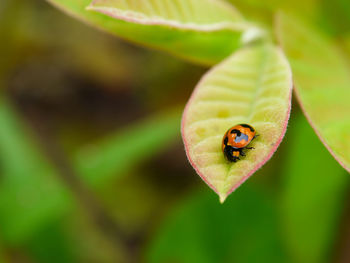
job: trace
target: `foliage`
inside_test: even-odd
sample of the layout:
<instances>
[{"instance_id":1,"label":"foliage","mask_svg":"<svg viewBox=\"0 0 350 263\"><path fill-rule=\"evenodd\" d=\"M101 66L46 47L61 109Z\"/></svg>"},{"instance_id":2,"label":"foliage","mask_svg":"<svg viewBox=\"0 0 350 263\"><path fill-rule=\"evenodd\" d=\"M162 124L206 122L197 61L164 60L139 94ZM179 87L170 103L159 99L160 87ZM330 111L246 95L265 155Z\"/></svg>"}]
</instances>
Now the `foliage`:
<instances>
[{"instance_id":1,"label":"foliage","mask_svg":"<svg viewBox=\"0 0 350 263\"><path fill-rule=\"evenodd\" d=\"M229 79L225 76L225 80L212 80L208 77L209 84L201 83L192 98L184 115L183 128L184 141L189 159L199 175L219 194L221 201L259 167L268 160L284 133L287 118L279 116L289 115L286 110L290 104L291 96L286 96L290 81L282 83L274 82L279 77L278 70L282 72L288 67L287 63L281 63L275 62L277 66L270 65L272 72L255 74L248 71L243 71L248 84L249 80L257 86L236 83L241 77L239 72L232 71L224 62L222 67L232 72L225 73L235 77ZM166 48L190 60L197 56L197 60L206 60L205 54L213 54L206 49L206 43L221 43L219 47L228 47L227 42L215 36L216 33L222 33L226 31L236 43L230 52L234 52L238 47L240 43L245 45L260 38L263 43L268 42L267 37L263 37L263 29L259 29L250 23L245 22L233 7L218 0L201 2L197 1L160 1L156 0L136 5L133 1L94 1L85 8L104 14L103 18L111 23L100 21L100 15L93 15L82 9L83 5L82 1L63 1L53 0L54 3L74 14L106 29L111 30L110 25L114 25L113 32L123 36L127 35L140 43L144 43L162 49ZM349 148L346 136L349 124L349 107L345 104L349 94L347 87L347 74L344 64L340 65L335 56L329 55L331 60L323 63L342 76L333 75L334 80L328 82L332 85L337 82L340 92L332 93L327 85L321 91L319 87L320 78L315 78L315 84L309 80L310 66L302 62L303 70L309 74L304 76L308 78L306 88L315 92L308 97L302 92L298 92L301 102L310 121L316 121L315 128L325 143L344 167L348 168L347 152ZM252 126L257 125L258 132L263 135L257 151L248 154L247 161L252 160L252 162L243 161L229 168L220 152L220 135L232 125L248 121ZM204 34L216 40L197 38L198 42L183 36L178 35L177 41L190 53L182 52L182 48L175 47L169 42L154 42L155 36L173 40L173 32L180 33ZM291 30L284 28L285 23L279 22L282 26L278 35L290 37L286 42L290 45L300 39L289 33ZM247 99L236 96L232 97L222 93L224 89L229 89L235 92L242 92L251 88L257 91L245 95ZM206 95L211 101L196 102L201 94L202 86L214 86L214 90ZM256 64L257 70L260 64L273 63L254 61L257 56L253 54L241 59ZM275 80L267 81L266 87L259 84L261 79L270 78L265 74L277 75ZM311 39L310 48L315 47L314 43L322 45L318 39L311 36L312 33L303 33ZM266 96L259 93L266 90L276 93L275 97L268 100ZM138 30L133 32L118 28L120 24ZM303 45L301 49L296 45L297 55L304 50L308 52L307 46ZM301 75L296 68L296 77L297 85ZM187 48L191 46L196 48L201 54ZM225 102L220 99L214 99L218 96L224 96ZM324 48L318 52L324 53L329 48ZM317 51L313 50L314 54L319 58ZM209 76L218 74L215 70ZM329 75L318 72L326 78ZM198 142L204 142L198 148ZM339 104L340 98L345 102ZM332 99L328 94L334 94ZM287 54L291 49L287 47ZM265 123L274 123L269 126ZM244 112L245 106L249 108ZM152 30L149 36L148 30ZM328 72L328 68L322 67ZM260 107L260 103L266 105ZM196 123L196 127L190 125ZM239 50L237 54L243 53Z\"/></svg>"},{"instance_id":2,"label":"foliage","mask_svg":"<svg viewBox=\"0 0 350 263\"><path fill-rule=\"evenodd\" d=\"M290 61L293 69L296 93L299 101L307 117L322 141L342 166L350 172L350 143L348 130L350 129L350 109L349 105L350 91L349 87L350 79L350 72L347 64L334 42L315 30L302 23L296 18L280 14L277 21L278 35Z\"/></svg>"},{"instance_id":3,"label":"foliage","mask_svg":"<svg viewBox=\"0 0 350 263\"><path fill-rule=\"evenodd\" d=\"M229 55L241 45L240 39L244 31L252 27L243 20L240 14L231 7L223 2L206 0L205 2L208 6L202 4L202 1L183 1L177 0L176 5L171 3L174 1L165 1L168 4L157 6L164 1L152 1L147 5L134 5L132 1L127 1L125 5L118 1L96 1L91 4L91 0L48 0L51 2L71 14L83 20L128 40L140 44L160 49L198 63L209 65L216 63ZM196 17L190 15L184 10L192 10L191 8L196 11ZM85 10L88 6L88 9L98 11L99 13ZM127 6L131 10L125 10ZM157 8L163 8L163 12ZM208 10L210 10L210 15L207 14ZM115 16L120 19L114 19ZM220 45L225 42L224 46Z\"/></svg>"},{"instance_id":4,"label":"foliage","mask_svg":"<svg viewBox=\"0 0 350 263\"><path fill-rule=\"evenodd\" d=\"M277 148L284 135L289 117L292 82L290 68L281 51L270 45L263 45L259 44L242 49L207 73L200 82L194 92L185 110L182 125L182 131L188 157L197 172L220 197L222 203L227 196L268 160ZM258 136L251 145L256 149L247 152L247 156L237 163L229 163L223 156L221 144L224 132L236 123L250 123L258 132Z\"/></svg>"},{"instance_id":5,"label":"foliage","mask_svg":"<svg viewBox=\"0 0 350 263\"><path fill-rule=\"evenodd\" d=\"M270 195L260 189L255 189L250 184L244 186L235 193L235 198L230 199L222 206L206 191L202 193L196 193L187 200L183 201L179 207L174 211L160 228L152 243L147 256L147 262L153 263L168 262L181 262L185 263L201 261L206 263L223 262L240 262L244 263L263 262L289 262L281 245L278 227L278 219L275 202Z\"/></svg>"},{"instance_id":6,"label":"foliage","mask_svg":"<svg viewBox=\"0 0 350 263\"><path fill-rule=\"evenodd\" d=\"M133 167L138 160L143 161L165 148L171 146L178 134L178 126L180 122L180 111L177 109L173 109L167 112L157 115L130 126L125 130L117 133L112 136L94 144L89 145L86 149L82 149L76 154L75 165L86 182L93 186L106 182L110 178L115 178L115 174L125 174L129 169Z\"/></svg>"},{"instance_id":7,"label":"foliage","mask_svg":"<svg viewBox=\"0 0 350 263\"><path fill-rule=\"evenodd\" d=\"M0 120L1 124L0 131L0 149L3 163L2 168L3 175L0 194L1 232L2 237L8 242L17 243L25 240L28 236L32 235L36 228L55 218L65 210L70 193L62 184L52 166L47 162L46 158L39 153L36 148L23 131L23 126L17 120L16 116L12 111L7 102L2 101L0 111ZM21 165L17 165L19 159Z\"/></svg>"},{"instance_id":8,"label":"foliage","mask_svg":"<svg viewBox=\"0 0 350 263\"><path fill-rule=\"evenodd\" d=\"M304 117L300 116L291 122L292 125L289 146L289 156L283 171L284 176L281 197L282 214L281 218L285 235L285 242L288 248L290 257L295 262L304 262L313 263L330 262L335 239L347 188L349 182L349 178L347 174L328 153L311 129ZM301 145L307 146L301 148Z\"/></svg>"},{"instance_id":9,"label":"foliage","mask_svg":"<svg viewBox=\"0 0 350 263\"><path fill-rule=\"evenodd\" d=\"M61 217L71 208L75 201L70 191L62 182L54 168L43 155L43 153L37 151L32 138L26 135L24 126L7 102L2 101L0 111L0 120L2 124L0 130L0 147L3 165L2 169L4 174L1 185L0 198L1 228L1 234L8 242L19 243L27 239L40 227ZM94 187L106 183L111 176L121 175L130 167L135 165L137 160L145 160L138 154L141 148L152 149L146 153L148 158L163 148L152 147L157 142L161 146L173 142L177 134L174 128L180 121L177 109L169 112L135 124L135 131L143 130L142 142L136 140L137 145L131 147L135 142L135 135L127 131L107 139L94 145L94 151L90 150L90 155L83 149L79 154L77 164L75 164L84 183ZM125 158L132 160L132 163L125 161ZM22 165L16 165L19 159ZM104 149L102 153L98 151Z\"/></svg>"},{"instance_id":10,"label":"foliage","mask_svg":"<svg viewBox=\"0 0 350 263\"><path fill-rule=\"evenodd\" d=\"M256 262L317 263L338 261L347 262L348 218L347 203L348 175L331 156L306 121L305 115L327 148L345 168L349 170L349 114L348 63L350 58L348 4L343 0L269 1L247 0L150 0L144 1L94 0L48 0L55 6L94 27L89 27L63 14L42 0L1 0L0 5L0 32L4 40L0 45L0 262L180 262ZM256 149L247 151L247 156L234 165L225 162L220 146L224 131L238 122L247 122L253 125L260 135L252 144ZM215 195L199 183L186 159L180 139L181 110L204 69L181 61L178 57L189 62L213 67L197 86L185 113L183 134L189 158L202 176L217 188L222 200L244 180L269 159L264 167L223 204L218 203ZM296 97L286 138L270 160L284 134L291 105L289 61L292 67ZM98 30L94 26L132 42L174 55L174 57L132 46ZM204 163L212 167L235 170L231 177L225 179L226 173L202 172ZM200 148L189 142L197 139L192 123L204 130Z\"/></svg>"}]
</instances>

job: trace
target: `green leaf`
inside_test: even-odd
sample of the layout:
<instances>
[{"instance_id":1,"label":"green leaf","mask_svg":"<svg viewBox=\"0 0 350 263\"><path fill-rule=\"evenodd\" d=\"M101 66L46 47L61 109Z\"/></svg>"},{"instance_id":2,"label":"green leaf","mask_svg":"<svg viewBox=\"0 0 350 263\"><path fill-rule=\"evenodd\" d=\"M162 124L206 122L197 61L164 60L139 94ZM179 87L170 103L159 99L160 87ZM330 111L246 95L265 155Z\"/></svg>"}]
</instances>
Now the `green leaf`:
<instances>
[{"instance_id":1,"label":"green leaf","mask_svg":"<svg viewBox=\"0 0 350 263\"><path fill-rule=\"evenodd\" d=\"M346 170L350 171L350 139L349 135L350 125L350 72L347 64L335 43L310 26L293 17L280 13L277 20L277 34L290 61L293 70L295 83L295 91L299 102L305 114L313 128L329 151Z\"/></svg>"},{"instance_id":2,"label":"green leaf","mask_svg":"<svg viewBox=\"0 0 350 263\"><path fill-rule=\"evenodd\" d=\"M26 127L20 121L7 101L0 100L0 160L1 166L0 195L0 231L2 238L9 242L18 244L26 239L34 233L39 228L51 221L57 219L72 204L70 192L62 183L57 176L57 173L38 149L38 147L26 131Z\"/></svg>"},{"instance_id":3,"label":"green leaf","mask_svg":"<svg viewBox=\"0 0 350 263\"><path fill-rule=\"evenodd\" d=\"M71 241L67 233L66 224L63 224L64 220L59 220L59 222L54 222L54 221L41 229L30 238L26 243L26 247L28 252L31 256L35 262L42 263L50 262L53 263L63 263L61 262L69 263L78 262L75 249L77 249L76 245Z\"/></svg>"},{"instance_id":4,"label":"green leaf","mask_svg":"<svg viewBox=\"0 0 350 263\"><path fill-rule=\"evenodd\" d=\"M346 0L336 0L328 1L324 0L319 2L319 7L321 14L322 19L318 22L321 23L322 28L323 32L326 29L330 33L334 35L338 35L345 34L350 32L350 2Z\"/></svg>"},{"instance_id":5,"label":"green leaf","mask_svg":"<svg viewBox=\"0 0 350 263\"><path fill-rule=\"evenodd\" d=\"M92 10L100 12L112 17L134 23L149 25L158 25L167 26L171 28L195 30L196 31L213 31L225 28L231 28L234 30L239 26L234 23L243 21L240 14L234 9L232 5L220 0L150 0L137 2L130 0L123 1L117 0L94 0L88 8L88 10Z\"/></svg>"},{"instance_id":6,"label":"green leaf","mask_svg":"<svg viewBox=\"0 0 350 263\"><path fill-rule=\"evenodd\" d=\"M167 112L161 113L141 121L123 130L119 131L99 142L92 144L88 147L79 151L74 162L81 175L83 180L90 185L95 186L106 182L110 179L125 172L136 164L154 155L174 142L179 135L181 114L179 109L174 109Z\"/></svg>"},{"instance_id":7,"label":"green leaf","mask_svg":"<svg viewBox=\"0 0 350 263\"><path fill-rule=\"evenodd\" d=\"M0 166L1 170L0 191L0 232L3 239L16 244L21 243L51 222L58 219L73 206L75 200L67 188L60 180L58 174L38 148L31 135L13 110L10 104L4 100L0 100ZM180 128L180 111L177 109L158 114L142 121L107 139L102 142L96 143L78 153L74 165L81 174L81 179L91 187L97 187L101 184L121 174L143 160L154 155L174 142L178 136Z\"/></svg>"},{"instance_id":8,"label":"green leaf","mask_svg":"<svg viewBox=\"0 0 350 263\"><path fill-rule=\"evenodd\" d=\"M238 190L234 198L230 199L223 205L219 204L209 192L203 192L185 200L178 208L173 211L160 228L151 242L146 255L146 262L151 263L175 262L188 263L198 262L205 263L232 262L246 263L267 262L272 263L289 262L284 252L279 231L278 219L275 201L264 191L251 187L247 184Z\"/></svg>"},{"instance_id":9,"label":"green leaf","mask_svg":"<svg viewBox=\"0 0 350 263\"><path fill-rule=\"evenodd\" d=\"M220 0L174 0L162 1L158 0L140 1L120 1L114 0L93 2L90 6L91 0L47 0L74 16L111 33L133 42L165 51L191 61L207 65L215 64L228 56L242 44L241 38L244 32L253 33L253 37L259 37L262 33L249 23L243 21L240 15L231 5ZM86 11L87 8L98 12Z\"/></svg>"},{"instance_id":10,"label":"green leaf","mask_svg":"<svg viewBox=\"0 0 350 263\"><path fill-rule=\"evenodd\" d=\"M284 180L284 185L282 195L282 219L286 245L294 262L307 263L321 263L332 262L332 250L334 247L334 240L338 238L339 222L346 199L346 194L349 184L349 178L347 174L329 154L315 135L305 119L301 117L291 121L290 137L288 139L289 156L282 172Z\"/></svg>"},{"instance_id":11,"label":"green leaf","mask_svg":"<svg viewBox=\"0 0 350 263\"><path fill-rule=\"evenodd\" d=\"M281 51L272 45L257 45L242 49L207 73L197 86L184 112L182 124L182 133L187 155L192 165L205 182L220 196L221 203L234 190L266 162L270 159L280 143L285 133L290 112L292 83L289 65ZM247 151L247 156L237 163L230 163L225 160L221 147L222 139L225 132L233 126L242 123L246 123L252 125L260 136L250 144L256 149Z\"/></svg>"}]
</instances>

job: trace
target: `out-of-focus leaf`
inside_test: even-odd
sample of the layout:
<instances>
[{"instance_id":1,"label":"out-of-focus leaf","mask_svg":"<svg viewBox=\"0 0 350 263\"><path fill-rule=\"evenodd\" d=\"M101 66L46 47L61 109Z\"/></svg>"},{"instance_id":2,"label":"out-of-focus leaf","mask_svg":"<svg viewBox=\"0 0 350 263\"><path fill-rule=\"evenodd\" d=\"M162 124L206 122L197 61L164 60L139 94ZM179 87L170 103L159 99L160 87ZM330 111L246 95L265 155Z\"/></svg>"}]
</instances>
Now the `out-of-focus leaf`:
<instances>
[{"instance_id":1,"label":"out-of-focus leaf","mask_svg":"<svg viewBox=\"0 0 350 263\"><path fill-rule=\"evenodd\" d=\"M3 238L9 242L18 243L25 241L39 229L61 216L71 206L73 198L65 187L58 179L55 171L42 154L38 151L37 146L30 137L16 115L6 101L2 100L0 106L0 166L2 176L0 182L0 232ZM107 180L113 176L121 173L134 164L158 152L171 144L179 133L180 119L180 110L174 110L144 121L107 140L101 144L97 144L88 151L84 151L78 155L77 166L83 175L81 179L93 186Z\"/></svg>"},{"instance_id":2,"label":"out-of-focus leaf","mask_svg":"<svg viewBox=\"0 0 350 263\"><path fill-rule=\"evenodd\" d=\"M51 263L92 262L124 262L125 255L121 245L117 244L102 232L100 226L91 218L91 214L86 212L86 209L77 204L75 207L58 220L54 221L38 230L24 245L28 254L32 260L31 262L42 263L53 262Z\"/></svg>"},{"instance_id":3,"label":"out-of-focus leaf","mask_svg":"<svg viewBox=\"0 0 350 263\"><path fill-rule=\"evenodd\" d=\"M180 123L181 115L180 111L176 109L149 118L132 125L127 128L100 142L93 144L77 153L75 163L84 180L91 185L97 185L107 181L114 176L125 172L137 163L150 157L173 143L179 135L180 131Z\"/></svg>"},{"instance_id":4,"label":"out-of-focus leaf","mask_svg":"<svg viewBox=\"0 0 350 263\"><path fill-rule=\"evenodd\" d=\"M94 80L109 87L122 88L126 82L132 78L133 72L130 67L136 68L133 64L138 62L134 60L138 55L131 51L124 45L104 33L97 31L93 28L87 27L79 21L74 21L69 17L65 17L44 2L40 1L32 2L19 0L2 0L1 4L5 1L4 11L0 11L0 34L5 41L1 44L0 55L1 59L0 68L0 75L7 69L11 74L11 69L24 63L28 65L28 56L30 61L35 60L39 60L38 56L33 56L33 47L36 51L35 54L40 54L40 60L48 59L46 50L51 50L50 54L61 54L49 63L59 66L64 63L65 69L73 71ZM95 52L97 48L100 52ZM104 85L99 85L102 89ZM54 30L55 34L51 34Z\"/></svg>"},{"instance_id":5,"label":"out-of-focus leaf","mask_svg":"<svg viewBox=\"0 0 350 263\"><path fill-rule=\"evenodd\" d=\"M184 204L174 211L161 227L147 251L146 258L148 263L161 263L165 262L190 263L197 262L206 263L229 262L249 263L264 262L272 263L289 262L281 246L276 207L272 198L262 191L245 185L235 193L235 198L230 199L223 205L218 204L210 193L200 194L189 200L185 200Z\"/></svg>"},{"instance_id":6,"label":"out-of-focus leaf","mask_svg":"<svg viewBox=\"0 0 350 263\"><path fill-rule=\"evenodd\" d=\"M329 33L334 34L342 34L350 32L350 2L347 0L321 0L319 4L321 11L321 18L319 19L323 30L326 29Z\"/></svg>"},{"instance_id":7,"label":"out-of-focus leaf","mask_svg":"<svg viewBox=\"0 0 350 263\"><path fill-rule=\"evenodd\" d=\"M98 1L93 4L89 8L105 13L111 16L96 12L85 10L90 4L92 0L48 0L48 1L76 17L116 35L133 42L166 51L170 53L195 62L210 65L214 64L218 62L229 55L241 45L241 38L243 33L250 29L254 30L256 28L244 21L239 14L230 4L217 0L214 1L204 0L149 1L138 2L130 1ZM257 37L262 35L258 34Z\"/></svg>"},{"instance_id":8,"label":"out-of-focus leaf","mask_svg":"<svg viewBox=\"0 0 350 263\"><path fill-rule=\"evenodd\" d=\"M77 262L76 257L73 252L74 244L71 244L63 224L61 220L58 222L54 222L42 228L29 239L27 244L29 252L34 260L38 263L45 263L49 262L54 263L63 263Z\"/></svg>"},{"instance_id":9,"label":"out-of-focus leaf","mask_svg":"<svg viewBox=\"0 0 350 263\"><path fill-rule=\"evenodd\" d=\"M0 166L1 170L0 185L0 233L3 239L15 243L21 242L26 239L38 229L61 214L67 209L71 202L68 202L70 194L65 188L57 177L54 170L47 161L45 157L37 150L37 146L28 135L24 127L17 118L16 114L12 110L6 101L1 100L0 107Z\"/></svg>"},{"instance_id":10,"label":"out-of-focus leaf","mask_svg":"<svg viewBox=\"0 0 350 263\"><path fill-rule=\"evenodd\" d=\"M339 220L349 179L346 173L328 153L314 134L311 128L304 118L300 117L292 122L291 136L289 139L289 157L286 165L283 170L285 179L282 198L283 215L282 217L284 225L285 240L293 262L308 263L321 263L331 262L331 249L334 248L334 240L336 240Z\"/></svg>"},{"instance_id":11,"label":"out-of-focus leaf","mask_svg":"<svg viewBox=\"0 0 350 263\"><path fill-rule=\"evenodd\" d=\"M96 262L100 263L116 262L120 263L128 262L126 259L127 256L122 244L112 237L101 230L101 225L96 223L86 211L81 207L77 206L76 210L66 215L64 219L65 223L65 230L69 240L69 245L74 248L74 256L78 259L73 262ZM121 239L120 241L125 241Z\"/></svg>"},{"instance_id":12,"label":"out-of-focus leaf","mask_svg":"<svg viewBox=\"0 0 350 263\"><path fill-rule=\"evenodd\" d=\"M306 17L311 20L318 20L320 1L318 0L292 0L294 1L266 0L263 1L259 0L227 0L232 3L233 3L238 10L245 15L246 18L252 21L256 21L263 24L269 28L273 28L274 13L278 10L284 10L290 12L295 12Z\"/></svg>"},{"instance_id":13,"label":"out-of-focus leaf","mask_svg":"<svg viewBox=\"0 0 350 263\"><path fill-rule=\"evenodd\" d=\"M1 243L0 246L0 263L4 263L8 262L5 258L4 254L3 256L3 251Z\"/></svg>"},{"instance_id":14,"label":"out-of-focus leaf","mask_svg":"<svg viewBox=\"0 0 350 263\"><path fill-rule=\"evenodd\" d=\"M285 133L290 112L292 83L289 65L281 51L272 45L258 45L245 48L237 52L231 57L210 71L200 82L194 92L184 112L182 124L182 133L187 155L192 165L205 182L219 195L222 202L235 189L266 162L270 159L280 143ZM241 123L247 123L253 126L260 136L252 142L255 150L247 151L247 156L236 163L230 163L225 160L221 146L224 133L231 127Z\"/></svg>"},{"instance_id":15,"label":"out-of-focus leaf","mask_svg":"<svg viewBox=\"0 0 350 263\"><path fill-rule=\"evenodd\" d=\"M292 66L295 83L295 89L299 103L313 128L327 148L340 164L346 169L350 171L350 92L350 71L342 55L334 43L325 36L308 25L303 23L296 17L287 16L286 14L280 13L277 20L277 34L290 61Z\"/></svg>"}]
</instances>

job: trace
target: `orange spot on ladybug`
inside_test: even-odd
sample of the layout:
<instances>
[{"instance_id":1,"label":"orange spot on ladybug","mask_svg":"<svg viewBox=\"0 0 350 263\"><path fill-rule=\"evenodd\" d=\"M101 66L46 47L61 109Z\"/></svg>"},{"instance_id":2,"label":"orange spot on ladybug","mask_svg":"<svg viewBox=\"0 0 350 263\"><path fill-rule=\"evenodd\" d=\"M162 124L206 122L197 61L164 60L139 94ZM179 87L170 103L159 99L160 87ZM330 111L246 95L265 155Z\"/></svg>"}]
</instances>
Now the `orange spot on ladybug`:
<instances>
[{"instance_id":1,"label":"orange spot on ladybug","mask_svg":"<svg viewBox=\"0 0 350 263\"><path fill-rule=\"evenodd\" d=\"M233 156L238 157L239 157L240 153L239 151L234 151L233 154Z\"/></svg>"}]
</instances>

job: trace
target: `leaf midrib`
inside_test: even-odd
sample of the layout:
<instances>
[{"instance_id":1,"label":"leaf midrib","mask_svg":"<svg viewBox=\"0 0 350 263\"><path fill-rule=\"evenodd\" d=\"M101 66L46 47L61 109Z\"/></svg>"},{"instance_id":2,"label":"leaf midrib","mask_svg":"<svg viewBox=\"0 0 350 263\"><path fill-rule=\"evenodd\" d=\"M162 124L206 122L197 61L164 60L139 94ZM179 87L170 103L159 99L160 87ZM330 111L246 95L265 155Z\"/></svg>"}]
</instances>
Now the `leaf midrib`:
<instances>
[{"instance_id":1,"label":"leaf midrib","mask_svg":"<svg viewBox=\"0 0 350 263\"><path fill-rule=\"evenodd\" d=\"M258 66L258 70L257 71L261 73L258 76L256 82L256 86L254 91L254 96L251 103L249 104L251 105L250 110L248 115L247 113L247 121L248 119L250 120L254 112L255 106L258 100L258 95L257 95L259 90L263 85L263 78L266 66L267 65L268 65L268 53L267 47L263 47L261 51L260 50L261 54L262 57ZM225 183L224 183L225 185L227 181L234 163L232 164L227 165L227 171L224 179Z\"/></svg>"},{"instance_id":2,"label":"leaf midrib","mask_svg":"<svg viewBox=\"0 0 350 263\"><path fill-rule=\"evenodd\" d=\"M268 65L268 57L269 57L268 53L266 49L268 48L264 47L261 52L262 54L261 53L262 58L261 59L260 64L258 67L258 71L260 72L256 81L256 86L253 99L252 100L249 114L248 115L247 119L251 119L254 112L254 110L259 99L258 98L259 90L264 86L263 82L264 72L266 72L266 65Z\"/></svg>"}]
</instances>

